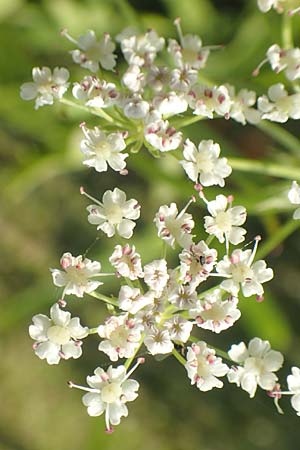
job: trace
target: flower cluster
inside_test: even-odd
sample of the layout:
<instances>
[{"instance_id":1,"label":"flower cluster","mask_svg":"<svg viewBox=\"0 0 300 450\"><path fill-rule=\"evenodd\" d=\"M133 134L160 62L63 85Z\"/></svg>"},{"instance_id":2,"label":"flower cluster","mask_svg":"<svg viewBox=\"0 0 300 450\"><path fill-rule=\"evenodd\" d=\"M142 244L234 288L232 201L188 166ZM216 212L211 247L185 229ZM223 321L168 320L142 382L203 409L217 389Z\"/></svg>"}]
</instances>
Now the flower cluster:
<instances>
[{"instance_id":1,"label":"flower cluster","mask_svg":"<svg viewBox=\"0 0 300 450\"><path fill-rule=\"evenodd\" d=\"M99 124L90 129L84 122L80 126L83 134L80 145L84 165L101 173L111 169L122 175L128 175L127 158L144 148L156 157L175 157L183 175L194 183L195 193L182 208L174 202L160 205L152 217L163 251L154 259L144 261L135 246L123 241L132 237L141 212L140 200L130 199L119 187L103 192L101 202L81 188L80 193L93 202L87 208L87 220L102 235L117 241L108 260L113 268L111 273L101 273L101 262L88 260L85 255L74 256L69 252L63 254L60 261L61 269L51 269L54 286L60 289L58 301L51 307L50 318L41 314L35 316L29 330L36 355L50 364L58 364L61 359L78 358L82 355L82 339L95 333L99 341L98 348L112 363L126 360L116 367L96 368L93 375L87 377L88 388L69 382L70 386L87 391L82 400L90 416L104 415L108 433L128 414L126 403L136 399L139 383L129 378L138 365L144 361L143 354L158 355L172 354L183 365L192 384L202 392L223 387L222 376L254 396L258 386L277 399L283 392L278 387L276 372L282 367L283 358L280 352L271 350L270 343L257 338L251 340L248 347L243 342L232 346L228 353L217 349L192 334L200 328L218 334L232 327L240 317L239 303L248 297L263 301L264 284L273 278L273 272L263 259L255 259L260 236L254 237L253 249L245 249L247 211L243 205L234 205L234 196L221 194L214 196L206 191L211 186L223 188L232 171L230 161L222 155L220 145L212 140L200 140L196 143L183 138L182 126L201 119L226 118L242 124L256 124L263 120L281 122L300 118L300 94L288 92L283 84L277 83L256 100L256 92L243 89L236 93L234 85L205 85L199 81L199 73L206 65L213 46L204 46L198 36L181 33L180 20L175 20L179 40L171 39L167 42L152 29L142 34L127 28L116 37L116 42L106 33L100 38L91 30L76 40L65 30L61 33L77 47L70 51L73 61L89 72L82 80L73 83L72 94L76 102L68 100L67 104L83 106L98 118ZM36 99L35 108L58 101L64 101L63 97L69 86L69 73L67 69L55 68L52 75L50 68L33 69L33 83L22 84L21 97L25 100ZM90 327L82 327L79 320L63 309L66 305L66 295L81 298L91 296L109 305L109 314L103 323L93 322ZM289 81L299 78L300 49L284 50L274 45L267 51L267 59L276 73L284 70ZM300 369L293 367L288 383L294 409L300 414ZM265 12L273 8L280 10L284 5L284 0L258 0L259 8ZM300 204L300 189L295 181L287 196L293 204ZM106 276L114 278L115 291L109 296L104 294L105 284L99 280ZM116 72L117 60L116 48L118 44L127 66ZM206 208L202 228L199 219L202 208ZM171 63L161 65L167 54ZM108 80L102 78L105 70L110 72ZM205 285L208 279L220 282ZM138 363L129 368L136 357ZM293 217L300 217L298 208ZM214 248L214 240L221 244Z\"/></svg>"}]
</instances>

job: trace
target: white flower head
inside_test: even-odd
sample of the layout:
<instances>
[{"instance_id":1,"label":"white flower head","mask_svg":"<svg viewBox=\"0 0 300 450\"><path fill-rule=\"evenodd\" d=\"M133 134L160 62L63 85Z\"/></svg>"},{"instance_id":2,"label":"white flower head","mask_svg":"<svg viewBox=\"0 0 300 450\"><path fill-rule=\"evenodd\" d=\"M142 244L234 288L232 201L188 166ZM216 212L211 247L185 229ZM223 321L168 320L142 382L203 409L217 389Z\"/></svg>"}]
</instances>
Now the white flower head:
<instances>
[{"instance_id":1,"label":"white flower head","mask_svg":"<svg viewBox=\"0 0 300 450\"><path fill-rule=\"evenodd\" d=\"M46 359L48 364L52 365L59 363L60 359L68 359L72 358L77 359L82 355L81 342L80 340L88 335L89 331L87 327L82 327L80 324L79 317L71 318L71 313L60 309L59 305L56 303L50 308L50 318L42 314L35 315L33 318L33 325L30 325L29 330L30 337L36 341L33 347L36 355L41 359Z\"/></svg>"},{"instance_id":2,"label":"white flower head","mask_svg":"<svg viewBox=\"0 0 300 450\"><path fill-rule=\"evenodd\" d=\"M116 64L116 55L113 53L116 46L108 33L104 33L102 38L98 42L94 30L88 30L85 34L81 35L77 41L68 34L67 30L63 30L62 34L66 37L73 43L80 48L70 52L75 63L80 64L80 66L89 70L94 73L98 71L100 67L104 68L106 70L113 70Z\"/></svg>"},{"instance_id":3,"label":"white flower head","mask_svg":"<svg viewBox=\"0 0 300 450\"><path fill-rule=\"evenodd\" d=\"M268 90L268 97L264 95L258 98L258 107L262 114L262 119L268 119L268 120L282 123L286 122L290 118L294 119L296 120L300 118L300 93L289 95L285 88L283 84L278 83L271 86Z\"/></svg>"},{"instance_id":4,"label":"white flower head","mask_svg":"<svg viewBox=\"0 0 300 450\"><path fill-rule=\"evenodd\" d=\"M188 104L184 94L178 93L173 91L165 93L161 93L153 98L152 104L155 109L163 116L168 116L168 117L182 113L186 111L188 107Z\"/></svg>"},{"instance_id":5,"label":"white flower head","mask_svg":"<svg viewBox=\"0 0 300 450\"><path fill-rule=\"evenodd\" d=\"M111 316L106 320L104 325L100 325L97 330L100 337L104 339L99 343L98 349L108 355L111 361L116 361L120 358L129 358L134 356L136 351L140 344L142 326L133 318L128 318L128 314L123 314L118 316Z\"/></svg>"},{"instance_id":6,"label":"white flower head","mask_svg":"<svg viewBox=\"0 0 300 450\"><path fill-rule=\"evenodd\" d=\"M141 70L140 66L136 65L130 65L124 74L122 78L123 83L130 91L134 92L138 92L142 90L145 85L146 82L144 73Z\"/></svg>"},{"instance_id":7,"label":"white flower head","mask_svg":"<svg viewBox=\"0 0 300 450\"><path fill-rule=\"evenodd\" d=\"M126 61L127 61L129 65L147 66L151 66L158 52L162 50L164 46L164 38L158 36L154 30L150 30L143 34L137 34L133 29L127 28L116 37L116 41L120 42L122 52Z\"/></svg>"},{"instance_id":8,"label":"white flower head","mask_svg":"<svg viewBox=\"0 0 300 450\"><path fill-rule=\"evenodd\" d=\"M188 310L191 308L196 306L197 300L197 294L195 290L189 284L183 285L177 283L173 283L174 285L169 288L168 293L168 301L179 309Z\"/></svg>"},{"instance_id":9,"label":"white flower head","mask_svg":"<svg viewBox=\"0 0 300 450\"><path fill-rule=\"evenodd\" d=\"M72 256L70 252L64 253L60 261L61 266L63 270L55 269L50 269L52 274L53 282L57 287L64 287L63 296L72 294L78 297L83 297L84 293L89 293L94 291L97 287L103 283L93 279L94 277L101 276L100 269L101 271L101 265L98 261L93 261L80 255L76 257Z\"/></svg>"},{"instance_id":10,"label":"white flower head","mask_svg":"<svg viewBox=\"0 0 300 450\"><path fill-rule=\"evenodd\" d=\"M185 248L192 244L192 237L191 232L194 227L194 221L191 214L185 212L188 206L193 200L191 200L183 210L179 214L177 207L175 203L171 203L170 206L165 205L161 206L155 216L154 221L156 225L158 232L158 236L166 242L173 248L175 247L175 241L181 246Z\"/></svg>"},{"instance_id":11,"label":"white flower head","mask_svg":"<svg viewBox=\"0 0 300 450\"><path fill-rule=\"evenodd\" d=\"M150 329L146 330L146 336L144 342L147 349L152 355L161 354L167 354L172 352L174 345L171 339L169 331L166 329L159 329L154 326Z\"/></svg>"},{"instance_id":12,"label":"white flower head","mask_svg":"<svg viewBox=\"0 0 300 450\"><path fill-rule=\"evenodd\" d=\"M123 109L124 113L125 116L131 119L135 119L136 120L145 118L149 112L150 106L148 102L142 98L142 96L137 93L133 93L132 95L127 97L123 99L120 105Z\"/></svg>"},{"instance_id":13,"label":"white flower head","mask_svg":"<svg viewBox=\"0 0 300 450\"><path fill-rule=\"evenodd\" d=\"M300 189L298 184L295 180L294 182L293 180L292 185L288 193L288 197L289 201L293 204L299 205L300 203ZM293 218L297 220L300 219L300 207L294 211Z\"/></svg>"},{"instance_id":14,"label":"white flower head","mask_svg":"<svg viewBox=\"0 0 300 450\"><path fill-rule=\"evenodd\" d=\"M240 310L237 307L239 298L230 296L224 300L222 298L222 291L219 289L215 289L212 293L208 294L202 299L198 301L196 308L192 308L190 311L190 316L196 319L197 325L201 328L210 330L216 333L218 333L229 328L240 318L241 314Z\"/></svg>"},{"instance_id":15,"label":"white flower head","mask_svg":"<svg viewBox=\"0 0 300 450\"><path fill-rule=\"evenodd\" d=\"M133 230L136 224L135 224L134 220L138 219L140 215L140 206L135 199L126 200L126 194L118 188L116 188L112 191L108 189L104 194L101 203L87 194L81 189L82 193L96 202L98 204L88 206L87 209L89 213L88 218L89 223L97 226L97 230L102 230L108 237L112 237L117 233L122 237L128 239L133 235Z\"/></svg>"},{"instance_id":16,"label":"white flower head","mask_svg":"<svg viewBox=\"0 0 300 450\"><path fill-rule=\"evenodd\" d=\"M199 84L195 84L188 93L188 100L190 108L194 110L194 115L199 115L213 119L215 113L228 119L231 106L233 102L229 94L228 90L226 86L216 86L212 88Z\"/></svg>"},{"instance_id":17,"label":"white flower head","mask_svg":"<svg viewBox=\"0 0 300 450\"><path fill-rule=\"evenodd\" d=\"M176 314L170 319L166 320L164 325L169 332L171 340L176 341L182 343L186 343L188 340L190 336L193 326L192 322L189 321L185 319L178 314Z\"/></svg>"},{"instance_id":18,"label":"white flower head","mask_svg":"<svg viewBox=\"0 0 300 450\"><path fill-rule=\"evenodd\" d=\"M214 266L216 262L217 256L217 251L214 249L210 249L204 241L200 241L198 244L193 243L189 248L183 250L179 255L180 261L180 274L183 282L189 283L190 289L195 289L199 284L207 279Z\"/></svg>"},{"instance_id":19,"label":"white flower head","mask_svg":"<svg viewBox=\"0 0 300 450\"><path fill-rule=\"evenodd\" d=\"M108 83L104 80L100 80L95 76L85 76L80 83L74 83L72 91L73 96L80 101L84 101L87 106L97 108L106 108L111 106L115 104L119 98L120 95L116 88L115 84L111 83Z\"/></svg>"},{"instance_id":20,"label":"white flower head","mask_svg":"<svg viewBox=\"0 0 300 450\"><path fill-rule=\"evenodd\" d=\"M22 84L20 90L20 95L23 100L31 100L35 99L35 109L45 105L51 105L54 103L54 99L61 99L67 90L69 85L68 81L69 77L69 71L64 68L55 68L52 75L50 68L46 67L39 68L35 66L32 71L33 82L30 82Z\"/></svg>"},{"instance_id":21,"label":"white flower head","mask_svg":"<svg viewBox=\"0 0 300 450\"><path fill-rule=\"evenodd\" d=\"M198 179L203 186L208 186L217 185L224 187L225 184L224 179L230 175L232 171L231 167L229 166L225 157L219 159L220 152L220 148L219 144L215 143L211 140L204 140L200 142L197 149L194 143L188 139L184 143L183 157L186 159L180 162L186 173L191 180L198 183Z\"/></svg>"},{"instance_id":22,"label":"white flower head","mask_svg":"<svg viewBox=\"0 0 300 450\"><path fill-rule=\"evenodd\" d=\"M257 0L258 6L260 10L264 13L265 13L269 11L273 8L278 12L281 13L283 12L283 6L286 0Z\"/></svg>"},{"instance_id":23,"label":"white flower head","mask_svg":"<svg viewBox=\"0 0 300 450\"><path fill-rule=\"evenodd\" d=\"M221 358L215 355L215 350L208 347L204 341L199 341L198 343L194 343L191 347L188 347L187 357L187 361L185 366L192 385L196 384L199 389L205 392L215 388L223 388L223 382L218 378L227 374L229 369L227 365L223 363Z\"/></svg>"},{"instance_id":24,"label":"white flower head","mask_svg":"<svg viewBox=\"0 0 300 450\"><path fill-rule=\"evenodd\" d=\"M126 367L122 365L114 368L111 365L106 372L100 367L96 368L93 375L87 377L87 381L88 387L77 385L72 382L68 383L71 388L75 387L84 391L89 391L82 398L83 403L87 408L87 413L93 417L100 416L105 412L106 431L110 433L113 431L112 425L119 425L121 417L127 417L128 411L126 403L135 400L138 396L137 392L139 388L139 383L129 377L139 364L144 361L141 357L135 366L126 374Z\"/></svg>"},{"instance_id":25,"label":"white flower head","mask_svg":"<svg viewBox=\"0 0 300 450\"><path fill-rule=\"evenodd\" d=\"M235 383L248 393L252 399L256 392L257 386L260 386L263 390L271 391L274 387L278 378L274 373L280 369L283 363L283 357L280 352L272 350L269 342L256 337L251 340L247 348L244 341L237 345L232 345L231 349L228 352L229 357L235 362L241 365L237 368L231 368L228 374L228 381Z\"/></svg>"},{"instance_id":26,"label":"white flower head","mask_svg":"<svg viewBox=\"0 0 300 450\"><path fill-rule=\"evenodd\" d=\"M160 92L170 85L170 72L169 67L165 66L159 66L151 65L149 68L147 75L147 86L148 86L155 92Z\"/></svg>"},{"instance_id":27,"label":"white flower head","mask_svg":"<svg viewBox=\"0 0 300 450\"><path fill-rule=\"evenodd\" d=\"M286 76L289 80L293 81L300 78L300 48L282 49L279 45L275 44L268 49L267 54L267 58L273 70L278 73L284 70Z\"/></svg>"},{"instance_id":28,"label":"white flower head","mask_svg":"<svg viewBox=\"0 0 300 450\"><path fill-rule=\"evenodd\" d=\"M83 124L81 127L86 138L81 141L80 148L84 156L83 164L89 167L94 167L97 172L102 172L107 171L109 165L114 170L120 172L127 166L125 160L128 156L128 153L121 153L127 147L124 138L124 133L118 132L108 134L96 127L93 129L87 129Z\"/></svg>"},{"instance_id":29,"label":"white flower head","mask_svg":"<svg viewBox=\"0 0 300 450\"><path fill-rule=\"evenodd\" d=\"M161 259L159 260L155 260L148 264L144 266L144 280L151 290L153 290L156 294L156 296L160 296L166 286L169 279L169 275L167 271L167 263L165 259Z\"/></svg>"},{"instance_id":30,"label":"white flower head","mask_svg":"<svg viewBox=\"0 0 300 450\"><path fill-rule=\"evenodd\" d=\"M223 259L217 264L216 269L220 276L227 278L221 283L220 287L226 291L230 292L233 296L237 296L241 287L242 292L245 297L249 297L253 295L262 296L264 292L262 284L272 279L273 277L273 271L271 268L267 268L265 260L260 260L253 263L258 241L257 240L253 251L249 250L243 251L239 249L233 251L231 256L229 258L226 254Z\"/></svg>"},{"instance_id":31,"label":"white flower head","mask_svg":"<svg viewBox=\"0 0 300 450\"><path fill-rule=\"evenodd\" d=\"M115 247L114 251L109 260L112 265L117 271L118 274L131 280L135 280L144 276L141 263L141 259L140 254L135 251L135 246L130 246L127 244L123 246L119 245Z\"/></svg>"},{"instance_id":32,"label":"white flower head","mask_svg":"<svg viewBox=\"0 0 300 450\"><path fill-rule=\"evenodd\" d=\"M300 369L297 367L292 367L291 372L292 372L287 378L288 389L292 395L291 399L291 403L292 407L296 410L298 416L300 416Z\"/></svg>"},{"instance_id":33,"label":"white flower head","mask_svg":"<svg viewBox=\"0 0 300 450\"><path fill-rule=\"evenodd\" d=\"M177 132L175 128L170 126L168 121L158 120L148 124L145 128L145 138L148 143L156 149L162 152L164 152L177 149L181 143L182 139L182 132Z\"/></svg>"},{"instance_id":34,"label":"white flower head","mask_svg":"<svg viewBox=\"0 0 300 450\"><path fill-rule=\"evenodd\" d=\"M184 67L180 69L173 69L171 73L170 86L174 91L179 92L187 93L193 85L197 83L198 77L198 72L196 69L192 69L187 67Z\"/></svg>"},{"instance_id":35,"label":"white flower head","mask_svg":"<svg viewBox=\"0 0 300 450\"><path fill-rule=\"evenodd\" d=\"M204 216L205 223L204 225L207 233L216 236L219 242L223 243L225 240L231 244L236 245L244 241L246 232L246 230L240 226L246 221L246 209L242 206L238 206L232 207L228 198L223 195L218 195L214 201L207 202L207 208L211 216Z\"/></svg>"},{"instance_id":36,"label":"white flower head","mask_svg":"<svg viewBox=\"0 0 300 450\"><path fill-rule=\"evenodd\" d=\"M135 288L125 285L123 285L120 289L118 298L120 310L121 309L128 312L133 315L135 314L146 306L153 304L154 300L154 292L149 291L142 295L140 288Z\"/></svg>"},{"instance_id":37,"label":"white flower head","mask_svg":"<svg viewBox=\"0 0 300 450\"><path fill-rule=\"evenodd\" d=\"M256 94L254 91L250 91L246 89L241 89L236 95L234 86L229 85L225 85L228 89L230 97L233 102L230 109L229 116L236 121L244 125L248 122L248 123L252 124L256 124L260 122L261 118L261 114L258 110L254 108L256 101Z\"/></svg>"}]
</instances>

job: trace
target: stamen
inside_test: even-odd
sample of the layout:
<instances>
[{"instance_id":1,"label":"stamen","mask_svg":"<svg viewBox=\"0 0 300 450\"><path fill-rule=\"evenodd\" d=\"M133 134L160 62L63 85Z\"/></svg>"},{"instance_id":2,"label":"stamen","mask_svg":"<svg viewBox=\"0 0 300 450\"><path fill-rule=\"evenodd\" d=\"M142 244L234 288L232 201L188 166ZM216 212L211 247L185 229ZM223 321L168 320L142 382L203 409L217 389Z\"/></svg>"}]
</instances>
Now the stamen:
<instances>
[{"instance_id":1,"label":"stamen","mask_svg":"<svg viewBox=\"0 0 300 450\"><path fill-rule=\"evenodd\" d=\"M89 388L82 386L74 384L72 381L68 381L67 383L70 388L77 388L84 391L96 393L99 393L99 390L97 389Z\"/></svg>"},{"instance_id":2,"label":"stamen","mask_svg":"<svg viewBox=\"0 0 300 450\"><path fill-rule=\"evenodd\" d=\"M300 7L298 7L292 10L289 10L288 12L288 16L292 16L298 13L300 14Z\"/></svg>"},{"instance_id":3,"label":"stamen","mask_svg":"<svg viewBox=\"0 0 300 450\"><path fill-rule=\"evenodd\" d=\"M196 201L196 199L193 195L186 205L181 211L178 215L178 219L183 216L183 215L186 211L190 205L191 203L195 203Z\"/></svg>"},{"instance_id":4,"label":"stamen","mask_svg":"<svg viewBox=\"0 0 300 450\"><path fill-rule=\"evenodd\" d=\"M177 30L178 35L181 46L183 46L183 35L182 30L180 25L181 19L182 18L178 17L174 20L174 24Z\"/></svg>"},{"instance_id":5,"label":"stamen","mask_svg":"<svg viewBox=\"0 0 300 450\"><path fill-rule=\"evenodd\" d=\"M69 41L73 43L77 46L78 45L78 41L76 41L73 37L69 35L68 31L65 27L65 29L62 29L60 33L62 36L66 37Z\"/></svg>"},{"instance_id":6,"label":"stamen","mask_svg":"<svg viewBox=\"0 0 300 450\"><path fill-rule=\"evenodd\" d=\"M266 59L265 59L259 63L259 65L253 70L252 75L253 76L255 77L259 75L260 70L262 66L266 64L268 61L267 57Z\"/></svg>"},{"instance_id":7,"label":"stamen","mask_svg":"<svg viewBox=\"0 0 300 450\"><path fill-rule=\"evenodd\" d=\"M247 264L249 268L251 266L255 257L256 252L258 247L258 244L261 239L261 235L260 237L259 235L254 238L254 246L252 252L250 256Z\"/></svg>"},{"instance_id":8,"label":"stamen","mask_svg":"<svg viewBox=\"0 0 300 450\"><path fill-rule=\"evenodd\" d=\"M129 370L131 371L128 371L126 375L125 380L128 379L131 374L136 370L139 365L144 363L145 362L145 358L141 357L139 359L138 357L136 364Z\"/></svg>"},{"instance_id":9,"label":"stamen","mask_svg":"<svg viewBox=\"0 0 300 450\"><path fill-rule=\"evenodd\" d=\"M86 192L84 189L85 188L81 186L80 189L80 193L81 195L85 195L88 198L96 203L102 207L103 207L102 203L100 201L88 194Z\"/></svg>"},{"instance_id":10,"label":"stamen","mask_svg":"<svg viewBox=\"0 0 300 450\"><path fill-rule=\"evenodd\" d=\"M212 45L204 46L200 49L203 50L221 50L225 48L225 45L224 44L220 44L218 45Z\"/></svg>"}]
</instances>

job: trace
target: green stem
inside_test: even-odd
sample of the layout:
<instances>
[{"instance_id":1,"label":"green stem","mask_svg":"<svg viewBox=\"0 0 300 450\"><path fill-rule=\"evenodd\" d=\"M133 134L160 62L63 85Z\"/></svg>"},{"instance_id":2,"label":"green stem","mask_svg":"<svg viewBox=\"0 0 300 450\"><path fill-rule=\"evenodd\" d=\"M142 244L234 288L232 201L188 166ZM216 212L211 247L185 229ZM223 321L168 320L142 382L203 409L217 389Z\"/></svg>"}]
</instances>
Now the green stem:
<instances>
[{"instance_id":1,"label":"green stem","mask_svg":"<svg viewBox=\"0 0 300 450\"><path fill-rule=\"evenodd\" d=\"M119 306L116 298L111 298L97 292L92 292L87 294L90 295L90 296L98 299L101 300L106 303L115 306Z\"/></svg>"},{"instance_id":2,"label":"green stem","mask_svg":"<svg viewBox=\"0 0 300 450\"><path fill-rule=\"evenodd\" d=\"M275 123L264 120L259 122L256 126L262 131L266 134L270 136L274 141L276 141L292 153L298 158L300 158L300 141L291 133L281 126Z\"/></svg>"},{"instance_id":3,"label":"green stem","mask_svg":"<svg viewBox=\"0 0 300 450\"><path fill-rule=\"evenodd\" d=\"M278 229L278 231L271 235L269 239L263 244L259 248L256 255L256 259L264 258L267 255L279 245L300 226L300 221L291 219Z\"/></svg>"},{"instance_id":4,"label":"green stem","mask_svg":"<svg viewBox=\"0 0 300 450\"><path fill-rule=\"evenodd\" d=\"M288 14L288 12L284 12L286 13L283 15L282 28L282 45L283 49L289 49L294 47L293 40L292 22L291 18Z\"/></svg>"},{"instance_id":5,"label":"green stem","mask_svg":"<svg viewBox=\"0 0 300 450\"><path fill-rule=\"evenodd\" d=\"M228 158L228 162L232 168L240 171L256 173L292 180L300 180L300 171L298 166L294 167L281 165L274 163L267 163L263 161L259 161L247 159L237 158Z\"/></svg>"},{"instance_id":6,"label":"green stem","mask_svg":"<svg viewBox=\"0 0 300 450\"><path fill-rule=\"evenodd\" d=\"M199 115L194 115L192 116L180 118L176 120L172 121L170 121L173 127L178 130L184 127L188 126L197 122L203 120L207 119L207 117Z\"/></svg>"},{"instance_id":7,"label":"green stem","mask_svg":"<svg viewBox=\"0 0 300 450\"><path fill-rule=\"evenodd\" d=\"M89 334L96 334L98 332L98 328L93 328L89 329Z\"/></svg>"},{"instance_id":8,"label":"green stem","mask_svg":"<svg viewBox=\"0 0 300 450\"><path fill-rule=\"evenodd\" d=\"M79 109L94 115L100 117L110 123L112 123L118 126L123 127L124 125L114 120L111 116L101 109L99 108L95 109L90 107L85 106L64 98L60 98L60 103Z\"/></svg>"},{"instance_id":9,"label":"green stem","mask_svg":"<svg viewBox=\"0 0 300 450\"><path fill-rule=\"evenodd\" d=\"M177 360L184 366L186 365L186 361L175 348L172 351L172 353Z\"/></svg>"}]
</instances>

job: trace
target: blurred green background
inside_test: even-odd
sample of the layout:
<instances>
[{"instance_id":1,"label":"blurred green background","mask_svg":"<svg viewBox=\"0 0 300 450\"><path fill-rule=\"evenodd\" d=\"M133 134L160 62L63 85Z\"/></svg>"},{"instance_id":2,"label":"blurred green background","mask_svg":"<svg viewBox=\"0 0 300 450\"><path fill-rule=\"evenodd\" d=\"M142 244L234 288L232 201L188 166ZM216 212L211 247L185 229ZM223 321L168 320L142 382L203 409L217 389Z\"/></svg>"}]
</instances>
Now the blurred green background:
<instances>
[{"instance_id":1,"label":"blurred green background","mask_svg":"<svg viewBox=\"0 0 300 450\"><path fill-rule=\"evenodd\" d=\"M151 0L146 1L98 0L0 0L0 17L1 57L0 61L1 93L0 110L1 206L0 227L1 233L0 330L1 334L0 385L0 450L133 450L257 450L261 449L294 450L300 446L299 419L290 407L288 398L282 400L285 416L278 415L270 399L261 392L253 400L233 385L204 394L191 386L183 368L170 357L159 363L150 357L136 374L141 384L139 400L129 405L129 417L124 419L113 435L105 435L103 418L90 418L81 402L81 393L67 388L67 379L84 385L85 377L106 360L97 350L97 339L90 337L81 360L64 362L57 366L50 366L33 355L28 329L33 314L48 313L49 306L58 298L48 268L57 266L63 252L70 251L75 255L82 253L95 240L95 228L87 224L85 208L88 202L78 193L81 184L94 196L101 197L104 190L118 186L142 203L142 216L134 238L145 263L157 256L161 246L151 222L160 204L175 201L182 206L193 192L192 185L186 182L180 167L167 157L157 162L144 151L128 159L130 177L121 177L113 172L99 174L82 166L79 148L80 131L77 124L85 119L91 126L96 120L60 105L33 110L33 102L23 102L19 97L19 85L31 79L32 66L65 66L71 70L73 81L80 79L84 71L74 66L68 53L72 46L58 32L66 27L74 37L91 28L99 35L105 31L115 35L128 25L138 26L142 32L151 27L166 37L175 37L174 18L181 16L184 33L198 33L206 44L225 44L225 50L213 53L203 74L217 83L229 82L239 87L252 88L262 94L272 82L285 79L266 68L257 79L253 79L250 74L271 44L281 42L281 17L272 12L264 15L258 11L255 0ZM268 284L265 302L260 304L250 299L241 301L242 317L237 326L216 337L209 332L198 335L226 350L231 343L256 336L270 340L273 347L286 355L286 366L280 372L283 380L291 365L300 365L299 319L300 315L299 262L300 240L298 231L274 248L266 259L275 271L275 279ZM299 126L297 122L285 127L296 137L286 148L255 127L239 125L232 121L218 120L195 124L185 130L185 135L198 142L202 139L212 138L220 143L224 155L247 158L300 168ZM284 198L291 181L267 176L235 171L226 187L226 193L234 194L237 203L249 208L249 241L259 232L265 241L279 234L283 224L291 218L292 212ZM69 303L72 312L81 316L83 325L96 326L105 317L106 311L94 300L79 301L73 298ZM100 259L105 267L110 248L105 238L92 247L89 256ZM293 20L296 43L298 38L300 21L296 16ZM199 222L205 211L198 207L193 211ZM106 283L107 294L115 289ZM212 188L211 195L221 192Z\"/></svg>"}]
</instances>

